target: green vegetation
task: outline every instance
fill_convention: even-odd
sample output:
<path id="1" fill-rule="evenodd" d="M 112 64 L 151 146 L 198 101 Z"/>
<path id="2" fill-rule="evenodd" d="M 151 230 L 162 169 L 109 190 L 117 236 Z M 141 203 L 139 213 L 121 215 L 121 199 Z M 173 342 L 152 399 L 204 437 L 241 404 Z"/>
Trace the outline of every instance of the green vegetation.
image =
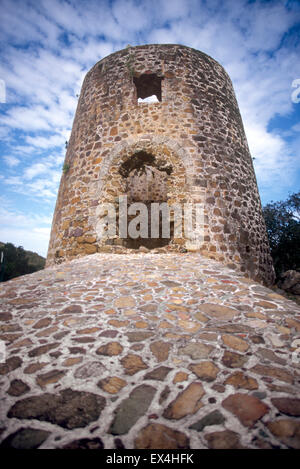
<path id="1" fill-rule="evenodd" d="M 265 219 L 274 266 L 277 278 L 284 272 L 288 270 L 300 270 L 300 192 L 291 194 L 286 201 L 272 202 L 263 207 L 263 214 Z"/>
<path id="2" fill-rule="evenodd" d="M 63 168 L 63 172 L 64 174 L 68 173 L 68 172 L 70 168 L 70 164 L 68 163 L 64 163 Z"/>
<path id="3" fill-rule="evenodd" d="M 2 281 L 6 281 L 19 276 L 35 272 L 44 268 L 46 259 L 36 253 L 29 251 L 24 250 L 22 246 L 16 247 L 11 243 L 0 243 L 0 261 L 3 252 L 3 261 L 5 261 L 1 264 L 0 279 Z"/>
<path id="4" fill-rule="evenodd" d="M 134 55 L 132 55 L 131 56 L 130 51 L 127 59 L 126 66 L 129 72 L 131 78 L 134 74 L 134 67 L 135 59 Z M 129 51 L 131 46 L 129 44 L 127 47 L 127 48 Z"/>

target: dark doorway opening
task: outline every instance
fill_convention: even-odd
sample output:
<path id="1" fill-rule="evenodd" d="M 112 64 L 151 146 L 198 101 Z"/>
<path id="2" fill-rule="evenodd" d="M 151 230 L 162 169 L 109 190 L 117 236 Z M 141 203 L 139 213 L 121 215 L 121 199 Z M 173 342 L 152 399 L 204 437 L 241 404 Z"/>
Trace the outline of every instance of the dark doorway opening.
<path id="1" fill-rule="evenodd" d="M 128 205 L 138 202 L 142 202 L 147 209 L 148 225 L 148 237 L 141 237 L 133 238 L 129 236 L 123 240 L 123 245 L 128 248 L 133 249 L 138 249 L 143 246 L 149 249 L 154 249 L 168 245 L 173 238 L 173 222 L 169 221 L 169 216 L 163 211 L 159 211 L 159 217 L 154 218 L 151 208 L 153 203 L 158 204 L 167 203 L 168 199 L 168 179 L 172 171 L 172 167 L 162 160 L 157 159 L 150 153 L 143 151 L 136 153 L 122 165 L 119 172 L 126 180 L 126 192 Z M 151 237 L 151 224 L 158 221 L 159 228 L 158 237 Z M 169 222 L 170 230 L 170 235 L 164 238 L 162 228 Z M 128 228 L 130 223 L 139 213 L 132 215 L 128 215 Z"/>

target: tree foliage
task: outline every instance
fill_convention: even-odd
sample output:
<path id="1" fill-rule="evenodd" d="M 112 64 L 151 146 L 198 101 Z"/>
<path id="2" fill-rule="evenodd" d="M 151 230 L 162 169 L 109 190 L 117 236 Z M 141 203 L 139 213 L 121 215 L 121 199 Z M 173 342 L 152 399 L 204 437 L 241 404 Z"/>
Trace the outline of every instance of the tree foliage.
<path id="1" fill-rule="evenodd" d="M 289 195 L 286 201 L 272 202 L 266 205 L 263 209 L 263 214 L 265 219 L 271 252 L 277 277 L 286 270 L 299 270 L 300 266 L 300 192 Z"/>
<path id="2" fill-rule="evenodd" d="M 0 281 L 6 281 L 19 276 L 27 274 L 32 273 L 43 268 L 45 263 L 45 259 L 36 254 L 29 251 L 24 250 L 22 246 L 16 247 L 11 243 L 7 243 L 5 244 L 1 243 L 0 249 L 0 253 L 3 252 L 3 261 L 5 261 L 1 264 Z"/>

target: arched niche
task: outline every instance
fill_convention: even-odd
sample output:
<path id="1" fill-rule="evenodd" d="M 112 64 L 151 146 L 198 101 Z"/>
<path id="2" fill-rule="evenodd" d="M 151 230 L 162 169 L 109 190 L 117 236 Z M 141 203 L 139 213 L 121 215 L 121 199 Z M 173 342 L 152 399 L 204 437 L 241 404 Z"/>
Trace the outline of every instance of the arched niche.
<path id="1" fill-rule="evenodd" d="M 106 240 L 106 244 L 114 244 L 132 249 L 137 249 L 144 246 L 150 249 L 163 247 L 169 244 L 176 244 L 173 235 L 174 218 L 171 210 L 170 215 L 170 236 L 166 238 L 163 234 L 161 228 L 163 215 L 160 214 L 159 236 L 155 238 L 151 237 L 151 207 L 152 203 L 170 205 L 177 204 L 182 204 L 189 201 L 189 176 L 186 153 L 181 153 L 180 146 L 176 149 L 171 147 L 164 142 L 155 142 L 151 140 L 147 142 L 136 142 L 131 145 L 121 145 L 118 153 L 114 152 L 104 166 L 99 179 L 100 201 L 114 203 L 118 214 L 119 196 L 126 195 L 128 204 L 141 203 L 147 206 L 149 217 L 148 221 L 149 227 L 147 239 L 142 237 L 135 239 L 129 237 L 121 239 L 117 236 L 112 240 Z M 132 218 L 128 217 L 128 225 Z"/>

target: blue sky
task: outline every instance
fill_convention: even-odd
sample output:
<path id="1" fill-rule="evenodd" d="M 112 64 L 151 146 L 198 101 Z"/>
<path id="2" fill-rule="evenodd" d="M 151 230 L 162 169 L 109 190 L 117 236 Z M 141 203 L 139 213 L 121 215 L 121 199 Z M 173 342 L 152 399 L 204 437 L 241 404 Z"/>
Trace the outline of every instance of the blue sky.
<path id="1" fill-rule="evenodd" d="M 223 65 L 231 77 L 237 97 L 251 153 L 253 157 L 258 184 L 263 205 L 272 200 L 285 200 L 290 193 L 299 191 L 300 169 L 300 1 L 204 0 L 0 0 L 0 222 L 0 240 L 46 255 L 51 225 L 65 152 L 65 143 L 69 138 L 82 80 L 89 69 L 100 59 L 127 46 L 151 43 L 173 43 L 186 45 L 207 53 Z"/>

